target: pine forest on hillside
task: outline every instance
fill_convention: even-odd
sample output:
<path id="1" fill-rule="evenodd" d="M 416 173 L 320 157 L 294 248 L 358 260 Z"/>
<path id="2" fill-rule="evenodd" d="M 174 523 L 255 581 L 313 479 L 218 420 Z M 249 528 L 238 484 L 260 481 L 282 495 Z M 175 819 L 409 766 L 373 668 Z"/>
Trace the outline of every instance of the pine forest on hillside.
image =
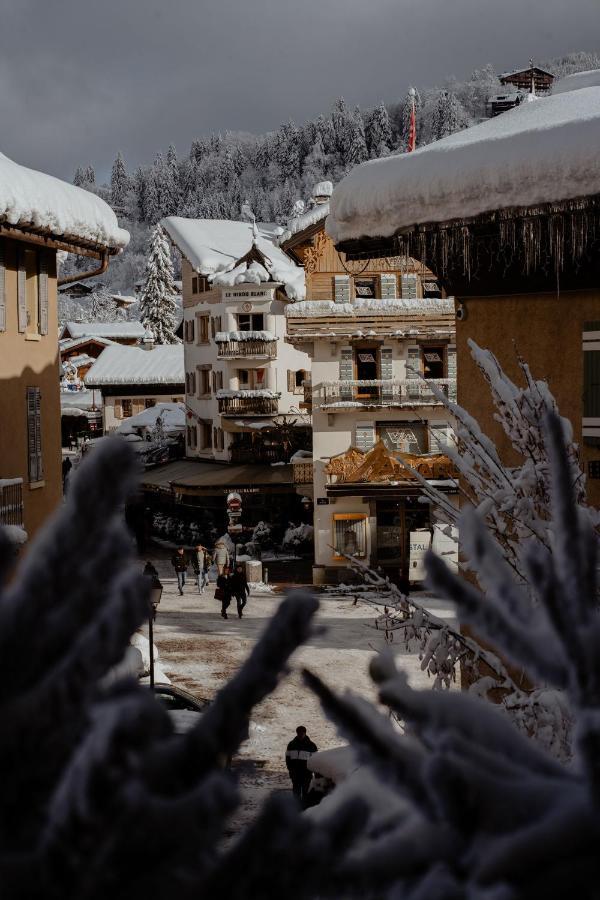
<path id="1" fill-rule="evenodd" d="M 78 166 L 73 183 L 99 194 L 115 209 L 123 226 L 131 233 L 131 242 L 125 253 L 111 263 L 108 279 L 111 289 L 131 293 L 134 283 L 144 277 L 151 228 L 163 217 L 169 215 L 221 219 L 239 219 L 242 205 L 247 202 L 258 220 L 285 223 L 310 196 L 314 184 L 323 180 L 339 181 L 352 167 L 368 159 L 405 151 L 408 137 L 411 99 L 408 90 L 404 98 L 394 103 L 380 103 L 371 109 L 352 108 L 340 97 L 331 111 L 301 125 L 288 120 L 275 131 L 260 136 L 243 133 L 214 134 L 194 140 L 187 155 L 180 157 L 172 143 L 165 153 L 158 152 L 152 165 L 142 166 L 129 173 L 121 152 L 116 153 L 109 185 L 98 185 L 92 165 Z M 444 86 L 415 91 L 417 146 L 426 144 L 473 124 L 486 117 L 486 100 L 503 89 L 492 64 L 475 70 L 466 82 L 450 78 Z M 539 63 L 558 77 L 600 66 L 599 54 L 579 52 Z M 63 272 L 76 271 L 70 260 L 66 261 Z M 139 309 L 130 314 L 139 317 Z"/>

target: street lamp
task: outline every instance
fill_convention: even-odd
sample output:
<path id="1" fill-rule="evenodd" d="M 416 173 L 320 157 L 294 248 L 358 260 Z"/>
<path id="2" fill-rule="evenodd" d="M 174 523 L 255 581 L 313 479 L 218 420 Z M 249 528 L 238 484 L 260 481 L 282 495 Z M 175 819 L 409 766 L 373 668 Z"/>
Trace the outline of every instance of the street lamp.
<path id="1" fill-rule="evenodd" d="M 153 627 L 153 625 L 156 615 L 157 607 L 160 602 L 163 589 L 162 582 L 155 576 L 152 580 L 152 584 L 150 592 L 150 600 L 148 626 L 149 640 L 150 666 L 150 685 L 152 691 L 155 683 L 154 672 Z"/>

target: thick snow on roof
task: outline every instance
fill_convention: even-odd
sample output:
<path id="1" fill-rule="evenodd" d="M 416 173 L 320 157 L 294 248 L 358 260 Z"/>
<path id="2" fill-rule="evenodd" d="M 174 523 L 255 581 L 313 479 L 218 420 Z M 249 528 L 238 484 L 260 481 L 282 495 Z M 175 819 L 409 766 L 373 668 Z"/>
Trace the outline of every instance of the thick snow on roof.
<path id="1" fill-rule="evenodd" d="M 116 430 L 121 434 L 134 434 L 141 430 L 152 429 L 156 426 L 156 421 L 160 416 L 165 433 L 176 433 L 185 431 L 186 423 L 186 416 L 185 405 L 181 403 L 162 402 L 144 410 L 137 414 L 127 418 Z"/>
<path id="2" fill-rule="evenodd" d="M 171 345 L 159 345 L 150 350 L 134 346 L 113 345 L 104 350 L 86 375 L 84 380 L 87 386 L 128 384 L 164 384 L 183 385 L 185 380 L 184 351 L 182 343 Z"/>
<path id="3" fill-rule="evenodd" d="M 236 263 L 250 251 L 254 242 L 253 224 L 247 222 L 220 220 L 189 219 L 181 217 L 169 217 L 162 220 L 161 224 L 183 255 L 199 273 L 213 278 L 216 284 L 222 273 L 229 273 L 236 267 Z M 256 223 L 257 234 L 256 246 L 266 259 L 266 266 L 270 280 L 282 283 L 289 298 L 295 300 L 304 298 L 304 270 L 299 267 L 274 243 L 281 231 L 279 226 L 269 223 Z M 244 283 L 239 277 L 247 270 L 240 266 L 234 277 L 234 283 Z M 251 282 L 261 278 L 258 268 L 251 274 Z"/>
<path id="4" fill-rule="evenodd" d="M 59 349 L 61 353 L 75 348 L 85 344 L 91 340 L 103 346 L 109 346 L 115 342 L 108 338 L 97 335 L 84 335 L 77 338 L 63 338 L 59 340 Z"/>
<path id="5" fill-rule="evenodd" d="M 347 303 L 342 303 L 333 301 L 311 300 L 295 303 L 286 307 L 285 314 L 287 318 L 321 317 L 338 316 L 392 316 L 405 315 L 409 316 L 454 315 L 454 302 L 453 298 L 444 299 L 440 298 L 398 298 L 394 299 L 358 300 Z"/>
<path id="6" fill-rule="evenodd" d="M 354 169 L 335 189 L 326 228 L 335 242 L 368 236 L 385 237 L 415 225 L 467 218 L 498 209 L 529 206 L 578 198 L 600 192 L 600 168 L 597 163 L 600 143 L 600 87 L 590 87 L 521 105 L 501 115 L 412 152 L 367 162 Z"/>
<path id="7" fill-rule="evenodd" d="M 552 96 L 559 94 L 589 87 L 600 87 L 600 69 L 596 69 L 575 73 L 564 77 L 555 82 L 552 89 Z"/>
<path id="8" fill-rule="evenodd" d="M 299 233 L 323 220 L 329 215 L 330 207 L 329 200 L 323 203 L 316 204 L 310 209 L 298 216 L 291 219 L 287 222 L 285 230 L 279 239 L 279 244 L 282 245 L 297 233 Z"/>
<path id="9" fill-rule="evenodd" d="M 112 322 L 104 323 L 100 322 L 82 323 L 67 322 L 64 327 L 62 332 L 63 336 L 70 335 L 73 339 L 85 337 L 101 337 L 110 339 L 127 338 L 143 339 L 145 334 L 145 330 L 141 322 L 135 321 L 129 322 L 125 321 L 123 322 Z"/>
<path id="10" fill-rule="evenodd" d="M 110 206 L 94 194 L 49 175 L 21 166 L 0 153 L 0 218 L 9 224 L 37 229 L 47 229 L 56 237 L 64 236 L 90 242 L 113 249 L 122 249 L 129 243 L 129 233 L 118 226 L 117 218 Z"/>

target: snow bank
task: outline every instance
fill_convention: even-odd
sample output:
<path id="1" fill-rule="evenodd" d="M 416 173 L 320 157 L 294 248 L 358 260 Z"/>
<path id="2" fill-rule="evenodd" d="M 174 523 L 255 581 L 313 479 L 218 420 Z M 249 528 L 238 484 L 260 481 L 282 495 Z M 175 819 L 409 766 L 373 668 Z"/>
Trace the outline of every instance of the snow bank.
<path id="1" fill-rule="evenodd" d="M 114 340 L 119 338 L 124 339 L 144 339 L 145 329 L 141 322 L 97 322 L 89 323 L 67 322 L 63 327 L 61 334 L 61 339 L 69 339 L 77 340 L 87 337 L 92 337 L 96 339 L 105 339 Z M 60 349 L 66 349 L 71 345 L 66 342 Z"/>
<path id="2" fill-rule="evenodd" d="M 17 545 L 21 545 L 27 543 L 28 539 L 28 533 L 22 527 L 14 525 L 2 525 L 1 528 L 3 532 L 11 543 Z"/>
<path id="3" fill-rule="evenodd" d="M 86 374 L 84 381 L 87 386 L 93 386 L 124 384 L 170 384 L 183 386 L 185 381 L 184 349 L 182 344 L 160 345 L 149 350 L 134 346 L 125 346 L 116 344 L 106 348 Z"/>
<path id="4" fill-rule="evenodd" d="M 600 69 L 596 69 L 575 73 L 564 77 L 556 81 L 553 86 L 552 91 L 552 96 L 588 87 L 600 87 Z"/>
<path id="5" fill-rule="evenodd" d="M 110 206 L 94 194 L 49 175 L 21 166 L 0 153 L 0 219 L 11 225 L 49 230 L 51 234 L 58 237 L 62 236 L 87 241 L 116 250 L 122 250 L 129 242 L 129 233 L 118 226 L 117 218 Z"/>
<path id="6" fill-rule="evenodd" d="M 287 296 L 292 300 L 300 300 L 305 298 L 304 270 L 296 265 L 274 242 L 281 230 L 270 223 L 252 223 L 238 221 L 191 219 L 173 216 L 161 220 L 162 226 L 187 260 L 197 272 L 209 277 L 215 285 L 230 286 L 245 283 L 261 283 L 269 281 L 283 284 Z M 255 262 L 249 264 L 239 262 L 252 248 L 254 243 L 265 259 L 265 265 Z"/>
<path id="7" fill-rule="evenodd" d="M 420 224 L 467 218 L 498 209 L 529 206 L 572 199 L 600 192 L 600 169 L 597 158 L 600 141 L 600 87 L 589 87 L 555 95 L 522 105 L 473 127 L 459 132 L 413 152 L 370 161 L 358 166 L 336 187 L 331 202 L 331 213 L 326 222 L 327 232 L 336 242 L 368 236 L 391 236 L 398 230 Z"/>

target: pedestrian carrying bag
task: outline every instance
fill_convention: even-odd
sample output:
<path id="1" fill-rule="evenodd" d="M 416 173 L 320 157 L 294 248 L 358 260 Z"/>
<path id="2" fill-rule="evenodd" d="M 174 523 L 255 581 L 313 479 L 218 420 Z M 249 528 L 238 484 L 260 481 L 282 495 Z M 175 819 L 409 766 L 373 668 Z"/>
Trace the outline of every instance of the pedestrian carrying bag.
<path id="1" fill-rule="evenodd" d="M 215 589 L 215 599 L 219 601 L 223 601 L 225 599 L 225 595 L 223 589 L 219 587 Z"/>

